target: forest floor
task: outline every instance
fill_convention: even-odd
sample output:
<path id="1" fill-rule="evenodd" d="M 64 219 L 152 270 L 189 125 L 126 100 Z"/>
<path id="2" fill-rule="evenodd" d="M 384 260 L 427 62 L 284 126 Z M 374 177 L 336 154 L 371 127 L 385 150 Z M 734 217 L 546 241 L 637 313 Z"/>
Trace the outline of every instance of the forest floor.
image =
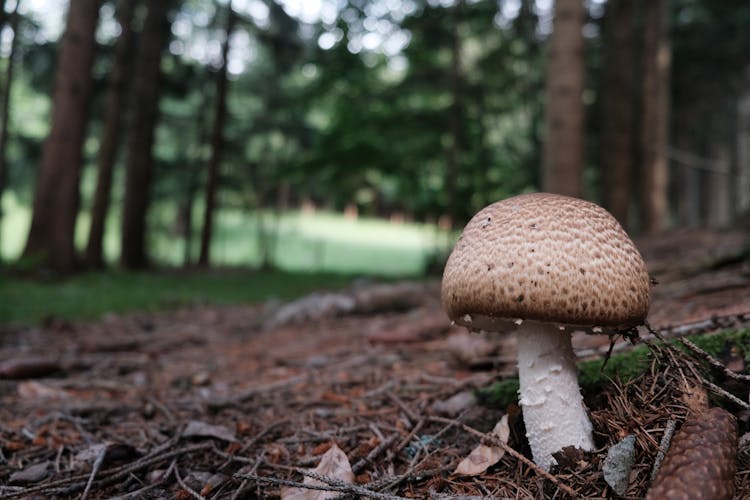
<path id="1" fill-rule="evenodd" d="M 651 356 L 642 374 L 624 381 L 602 377 L 596 390 L 584 393 L 595 429 L 596 451 L 560 460 L 562 465 L 547 473 L 531 464 L 517 406 L 491 404 L 476 390 L 515 376 L 513 339 L 474 336 L 450 325 L 440 307 L 438 280 L 382 285 L 362 282 L 341 293 L 315 293 L 291 304 L 201 307 L 162 313 L 111 315 L 97 321 L 71 322 L 51 318 L 39 327 L 0 326 L 0 498 L 268 498 L 303 499 L 343 497 L 380 498 L 614 498 L 602 474 L 602 463 L 609 448 L 630 433 L 636 437 L 635 461 L 624 498 L 643 498 L 665 429 L 684 420 L 689 410 L 684 395 L 700 386 L 710 388 L 710 404 L 724 407 L 738 418 L 740 436 L 748 432 L 750 382 L 731 373 L 745 373 L 750 352 L 750 264 L 747 233 L 688 232 L 639 242 L 656 284 L 649 322 L 654 332 L 666 338 L 734 331 L 712 347 L 713 356 L 653 340 L 653 333 L 642 328 L 639 343 L 648 343 Z M 606 336 L 575 335 L 574 346 L 581 359 L 603 360 L 611 344 Z M 456 466 L 479 444 L 498 461 L 489 467 L 456 474 Z M 735 498 L 750 498 L 750 456 L 740 445 Z M 506 433 L 486 434 L 507 414 Z M 619 339 L 613 352 L 631 350 L 631 342 Z"/>

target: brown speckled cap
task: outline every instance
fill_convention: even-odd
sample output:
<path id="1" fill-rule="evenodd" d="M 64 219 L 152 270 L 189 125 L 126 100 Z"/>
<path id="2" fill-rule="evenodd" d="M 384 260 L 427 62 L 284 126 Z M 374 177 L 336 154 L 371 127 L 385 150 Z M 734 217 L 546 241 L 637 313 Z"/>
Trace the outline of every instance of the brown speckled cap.
<path id="1" fill-rule="evenodd" d="M 604 209 L 591 202 L 545 192 L 515 196 L 489 205 L 476 214 L 465 227 L 446 264 L 442 284 L 442 304 L 450 318 L 461 324 L 471 326 L 471 318 L 475 316 L 504 319 L 518 319 L 546 321 L 569 325 L 613 327 L 625 327 L 643 324 L 650 304 L 650 281 L 641 255 L 616 219 Z"/>

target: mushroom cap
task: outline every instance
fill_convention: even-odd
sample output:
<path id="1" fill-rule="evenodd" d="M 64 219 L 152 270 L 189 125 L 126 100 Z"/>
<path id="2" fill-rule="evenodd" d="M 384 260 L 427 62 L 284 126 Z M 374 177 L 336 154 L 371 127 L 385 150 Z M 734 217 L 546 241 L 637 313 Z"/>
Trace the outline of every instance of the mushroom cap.
<path id="1" fill-rule="evenodd" d="M 535 193 L 516 196 L 492 204 L 479 211 L 467 224 L 447 261 L 442 282 L 442 304 L 449 317 L 458 323 L 474 329 L 483 328 L 509 320 L 533 320 L 588 327 L 627 328 L 644 323 L 650 304 L 650 280 L 642 256 L 616 219 L 604 209 L 593 203 L 570 197 L 546 193 Z"/>

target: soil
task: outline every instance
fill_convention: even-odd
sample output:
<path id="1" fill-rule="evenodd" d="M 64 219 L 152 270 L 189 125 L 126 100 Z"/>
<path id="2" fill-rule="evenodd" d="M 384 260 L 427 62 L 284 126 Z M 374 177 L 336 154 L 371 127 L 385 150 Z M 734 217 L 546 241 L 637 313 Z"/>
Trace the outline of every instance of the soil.
<path id="1" fill-rule="evenodd" d="M 664 432 L 669 426 L 679 427 L 693 408 L 685 395 L 708 388 L 711 405 L 724 407 L 737 418 L 741 437 L 748 429 L 750 381 L 740 375 L 747 372 L 743 346 L 734 346 L 716 358 L 653 341 L 653 336 L 674 337 L 750 326 L 750 269 L 747 234 L 692 231 L 638 242 L 657 282 L 649 321 L 652 331 L 640 329 L 640 340 L 617 340 L 616 353 L 646 341 L 652 350 L 652 368 L 628 383 L 603 379 L 600 392 L 588 398 L 598 450 L 561 457 L 550 474 L 531 463 L 517 406 L 495 407 L 476 398 L 474 390 L 515 374 L 513 339 L 473 336 L 451 325 L 440 309 L 438 281 L 383 286 L 363 284 L 334 296 L 322 293 L 309 297 L 302 313 L 279 316 L 280 306 L 269 304 L 194 308 L 155 314 L 110 315 L 94 322 L 72 323 L 50 318 L 37 328 L 0 327 L 0 490 L 2 498 L 141 498 L 414 498 L 616 498 L 601 471 L 608 449 L 627 435 L 635 435 L 635 460 L 623 498 L 644 498 Z M 457 465 L 479 443 L 504 450 L 500 461 L 474 476 L 454 474 Z M 603 359 L 610 347 L 610 338 L 576 333 L 573 341 L 580 358 Z M 750 460 L 740 445 L 735 476 L 735 498 L 750 498 Z M 314 469 L 338 447 L 349 463 Z M 508 440 L 487 434 L 504 415 L 508 415 Z M 388 286 L 397 294 L 409 293 L 408 307 L 396 307 L 404 301 L 372 299 L 388 292 Z M 352 473 L 337 476 L 348 465 Z"/>

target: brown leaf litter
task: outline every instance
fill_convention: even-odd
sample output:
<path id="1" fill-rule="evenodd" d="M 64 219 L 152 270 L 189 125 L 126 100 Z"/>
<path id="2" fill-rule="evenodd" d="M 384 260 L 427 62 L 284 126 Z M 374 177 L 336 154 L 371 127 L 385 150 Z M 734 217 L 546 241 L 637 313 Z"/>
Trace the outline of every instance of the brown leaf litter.
<path id="1" fill-rule="evenodd" d="M 608 449 L 627 436 L 635 436 L 633 466 L 623 498 L 644 498 L 662 449 L 691 412 L 697 387 L 707 390 L 709 405 L 723 408 L 737 418 L 741 443 L 747 443 L 750 383 L 742 352 L 713 357 L 687 344 L 665 344 L 642 331 L 653 358 L 647 371 L 631 381 L 602 381 L 601 390 L 587 398 L 598 448 L 590 454 L 566 450 L 558 456 L 559 466 L 547 474 L 530 461 L 518 407 L 500 408 L 483 405 L 471 392 L 513 372 L 513 340 L 490 336 L 475 344 L 442 320 L 437 282 L 419 284 L 397 284 L 392 296 L 386 287 L 356 289 L 351 310 L 346 299 L 309 301 L 301 309 L 287 308 L 283 316 L 264 306 L 205 307 L 165 313 L 110 316 L 96 322 L 24 328 L 3 327 L 0 341 L 0 445 L 0 497 L 5 498 L 277 498 L 290 491 L 306 498 L 615 498 L 601 471 Z M 650 320 L 656 334 L 680 338 L 688 333 L 709 332 L 750 324 L 750 272 L 747 262 L 737 258 L 738 237 L 701 235 L 676 235 L 671 247 L 688 246 L 686 267 L 670 256 L 668 242 L 651 242 L 657 285 Z M 750 446 L 740 444 L 734 478 L 735 498 L 750 498 Z M 457 465 L 481 445 L 499 461 L 472 476 L 455 474 Z M 607 337 L 575 336 L 576 353 L 582 358 L 602 359 L 610 346 Z M 695 249 L 709 241 L 731 248 L 699 255 Z M 490 432 L 506 415 L 508 435 Z M 629 349 L 629 343 L 619 342 L 614 351 Z M 400 298 L 398 294 L 408 294 L 407 308 Z M 321 313 L 320 303 L 335 307 Z"/>

